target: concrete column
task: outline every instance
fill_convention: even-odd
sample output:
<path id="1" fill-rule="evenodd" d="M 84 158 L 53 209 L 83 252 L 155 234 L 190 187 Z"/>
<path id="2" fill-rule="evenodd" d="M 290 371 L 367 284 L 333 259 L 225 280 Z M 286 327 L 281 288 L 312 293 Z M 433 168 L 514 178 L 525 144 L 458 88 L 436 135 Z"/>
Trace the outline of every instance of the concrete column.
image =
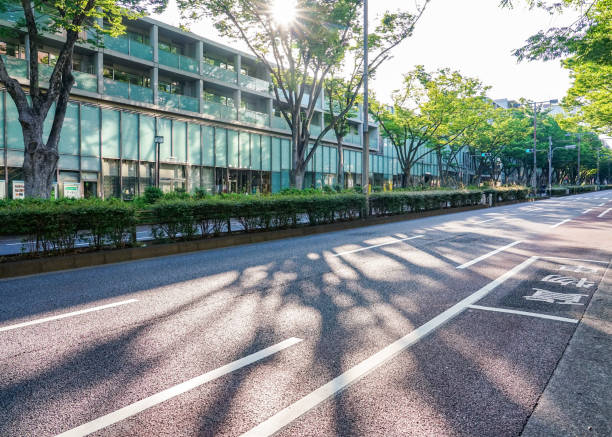
<path id="1" fill-rule="evenodd" d="M 198 110 L 201 114 L 203 111 L 203 80 L 201 79 L 195 82 L 196 87 L 197 87 L 195 91 L 196 98 L 198 99 Z"/>
<path id="2" fill-rule="evenodd" d="M 153 61 L 156 65 L 158 62 L 158 49 L 159 51 L 158 42 L 158 27 L 157 25 L 153 25 L 150 29 L 150 43 L 152 47 L 153 51 Z"/>
<path id="3" fill-rule="evenodd" d="M 267 100 L 267 110 L 270 120 L 271 125 L 274 116 L 273 99 L 272 100 L 271 98 Z"/>
<path id="4" fill-rule="evenodd" d="M 236 79 L 236 83 L 240 86 L 241 63 L 241 56 L 242 55 L 238 54 L 236 55 L 235 56 L 235 61 Z"/>
<path id="5" fill-rule="evenodd" d="M 195 48 L 196 52 L 195 54 L 195 58 L 198 64 L 198 71 L 201 76 L 203 73 L 202 65 L 203 63 L 203 41 L 197 41 Z M 201 113 L 203 110 L 202 92 L 203 86 L 203 80 L 201 79 L 195 82 L 197 88 L 195 94 L 198 101 L 198 111 Z"/>
<path id="6" fill-rule="evenodd" d="M 234 102 L 237 112 L 237 120 L 240 120 L 241 98 L 241 91 L 239 90 L 235 90 L 234 93 Z"/>
<path id="7" fill-rule="evenodd" d="M 159 70 L 158 69 L 157 64 L 151 71 L 151 85 L 153 93 L 153 104 L 156 105 L 158 104 L 158 81 L 159 83 L 158 74 Z"/>
<path id="8" fill-rule="evenodd" d="M 104 94 L 104 90 L 103 61 L 103 53 L 100 48 L 94 55 L 94 65 L 96 73 L 97 83 L 97 90 L 99 94 Z"/>

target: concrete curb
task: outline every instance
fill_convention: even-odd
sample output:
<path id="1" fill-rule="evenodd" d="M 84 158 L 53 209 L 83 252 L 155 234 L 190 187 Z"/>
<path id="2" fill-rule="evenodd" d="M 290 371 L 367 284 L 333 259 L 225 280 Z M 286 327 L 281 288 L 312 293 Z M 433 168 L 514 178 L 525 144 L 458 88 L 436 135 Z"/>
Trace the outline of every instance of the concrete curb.
<path id="1" fill-rule="evenodd" d="M 87 253 L 12 261 L 0 263 L 0 278 L 9 278 L 37 274 L 130 261 L 235 246 L 324 233 L 390 223 L 489 208 L 485 205 L 451 208 L 383 217 L 373 217 L 366 219 L 315 226 L 309 226 L 265 232 L 243 233 L 213 238 L 199 240 L 162 244 L 153 244 L 149 246 L 112 250 L 105 250 Z M 494 206 L 501 206 L 532 201 L 512 201 L 500 203 Z"/>

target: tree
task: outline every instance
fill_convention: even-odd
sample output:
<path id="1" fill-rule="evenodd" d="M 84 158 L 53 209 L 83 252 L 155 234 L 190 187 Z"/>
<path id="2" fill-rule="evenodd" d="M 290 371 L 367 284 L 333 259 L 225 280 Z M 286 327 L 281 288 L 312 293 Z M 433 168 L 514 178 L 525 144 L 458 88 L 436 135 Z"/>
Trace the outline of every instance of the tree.
<path id="1" fill-rule="evenodd" d="M 10 77 L 4 59 L 0 58 L 0 82 L 5 88 L 16 106 L 24 140 L 24 171 L 25 193 L 27 197 L 49 198 L 51 192 L 53 179 L 59 158 L 58 145 L 71 89 L 75 80 L 72 74 L 72 61 L 75 44 L 83 41 L 80 36 L 85 31 L 90 29 L 116 36 L 125 30 L 121 20 L 125 17 L 134 18 L 144 9 L 134 0 L 94 0 L 80 1 L 70 0 L 59 2 L 21 0 L 21 4 L 9 0 L 0 0 L 0 10 L 23 12 L 23 17 L 16 22 L 13 27 L 2 30 L 3 36 L 11 36 L 18 37 L 24 34 L 29 38 L 27 63 L 28 69 L 28 92 L 16 78 Z M 42 89 L 39 77 L 38 52 L 43 34 L 66 34 L 46 89 Z M 48 138 L 43 139 L 43 125 L 54 102 L 56 106 L 52 125 Z M 99 24 L 103 20 L 108 22 L 109 28 L 104 28 Z"/>
<path id="2" fill-rule="evenodd" d="M 389 106 L 373 101 L 372 106 L 373 114 L 382 131 L 382 136 L 390 141 L 396 150 L 402 173 L 402 186 L 407 187 L 412 181 L 412 169 L 415 163 L 429 154 L 460 143 L 462 138 L 470 128 L 486 119 L 481 111 L 484 100 L 485 87 L 476 79 L 468 78 L 447 69 L 441 69 L 433 73 L 426 72 L 423 66 L 419 66 L 404 76 L 403 88 L 392 94 L 393 105 Z"/>
<path id="3" fill-rule="evenodd" d="M 316 104 L 331 70 L 341 64 L 352 47 L 357 46 L 360 39 L 360 15 L 362 0 L 295 0 L 296 16 L 288 23 L 286 17 L 277 17 L 269 2 L 258 0 L 179 0 L 179 6 L 189 18 L 197 18 L 202 14 L 210 17 L 221 35 L 236 40 L 242 40 L 270 74 L 272 79 L 272 90 L 280 111 L 292 132 L 292 166 L 291 181 L 293 186 L 302 188 L 306 169 L 324 135 L 334 126 L 337 117 L 343 117 L 352 109 L 352 104 L 336 114 L 318 136 L 309 152 L 310 125 L 316 110 Z M 378 55 L 374 57 L 368 68 L 374 67 L 388 57 L 388 50 L 397 45 L 410 34 L 423 9 L 419 7 L 416 15 L 403 12 L 385 14 L 372 39 L 381 49 Z M 354 81 L 349 80 L 351 90 L 358 90 L 362 79 Z"/>

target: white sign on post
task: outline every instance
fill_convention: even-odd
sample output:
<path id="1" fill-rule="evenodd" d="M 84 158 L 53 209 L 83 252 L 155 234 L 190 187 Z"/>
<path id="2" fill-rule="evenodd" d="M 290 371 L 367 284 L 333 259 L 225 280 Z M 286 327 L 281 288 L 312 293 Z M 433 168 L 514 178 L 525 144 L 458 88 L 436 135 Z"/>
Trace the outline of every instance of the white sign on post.
<path id="1" fill-rule="evenodd" d="M 25 185 L 24 181 L 12 181 L 12 198 L 15 199 L 24 199 L 25 197 Z"/>
<path id="2" fill-rule="evenodd" d="M 80 183 L 74 183 L 64 182 L 63 195 L 66 198 L 71 198 L 76 199 L 80 198 Z"/>
<path id="3" fill-rule="evenodd" d="M 4 199 L 6 196 L 6 187 L 5 182 L 4 180 L 0 180 L 0 199 Z"/>

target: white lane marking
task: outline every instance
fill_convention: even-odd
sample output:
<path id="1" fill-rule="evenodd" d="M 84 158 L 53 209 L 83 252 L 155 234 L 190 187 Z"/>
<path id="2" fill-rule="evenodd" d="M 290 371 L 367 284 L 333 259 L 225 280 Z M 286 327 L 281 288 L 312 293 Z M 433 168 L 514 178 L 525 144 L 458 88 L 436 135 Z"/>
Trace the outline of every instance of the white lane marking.
<path id="1" fill-rule="evenodd" d="M 520 315 L 528 316 L 559 321 L 567 322 L 572 323 L 578 323 L 580 320 L 568 318 L 537 313 L 528 312 L 508 309 L 492 307 L 488 307 L 476 305 L 470 305 L 469 308 L 474 309 L 496 312 L 506 313 Z"/>
<path id="2" fill-rule="evenodd" d="M 575 261 L 588 262 L 604 264 L 608 264 L 608 261 L 603 261 L 584 259 L 580 259 L 570 258 L 560 257 L 546 256 L 542 256 L 541 259 L 554 259 L 571 261 Z"/>
<path id="3" fill-rule="evenodd" d="M 488 222 L 499 219 L 497 218 L 491 218 L 486 220 L 473 223 L 474 224 L 480 224 Z"/>
<path id="4" fill-rule="evenodd" d="M 612 208 L 609 208 L 603 212 L 597 216 L 599 217 L 597 218 L 601 218 L 605 216 L 608 212 L 612 211 Z"/>
<path id="5" fill-rule="evenodd" d="M 290 338 L 282 342 L 208 372 L 134 403 L 118 410 L 57 435 L 56 437 L 79 437 L 88 435 L 141 412 L 163 402 L 220 377 L 281 351 L 304 340 L 297 338 Z"/>
<path id="6" fill-rule="evenodd" d="M 17 324 L 1 327 L 0 328 L 0 332 L 12 330 L 24 327 L 43 323 L 62 319 L 79 315 L 102 310 L 119 306 L 139 301 L 136 299 L 131 299 L 125 301 L 117 302 L 110 304 L 94 307 L 86 309 L 44 318 L 34 320 Z"/>
<path id="7" fill-rule="evenodd" d="M 571 219 L 566 219 L 556 224 L 550 226 L 550 228 L 555 228 L 564 224 L 571 221 Z"/>
<path id="8" fill-rule="evenodd" d="M 258 425 L 242 435 L 242 437 L 259 437 L 272 435 L 299 417 L 330 397 L 338 393 L 365 376 L 447 322 L 484 297 L 494 289 L 516 274 L 529 266 L 539 258 L 534 255 L 498 278 L 416 329 L 340 375 Z"/>
<path id="9" fill-rule="evenodd" d="M 401 242 L 415 239 L 425 237 L 422 235 L 416 235 L 418 236 L 414 236 L 396 240 L 379 244 L 361 248 L 349 251 L 333 254 L 334 257 L 350 254 L 383 246 L 388 245 L 395 244 Z"/>
<path id="10" fill-rule="evenodd" d="M 590 208 L 584 211 L 583 212 L 582 214 L 585 214 L 593 210 L 594 209 Z"/>
<path id="11" fill-rule="evenodd" d="M 522 240 L 519 240 L 499 248 L 481 256 L 463 264 L 455 268 L 464 269 L 473 265 L 481 261 L 494 255 L 523 242 Z"/>
<path id="12" fill-rule="evenodd" d="M 603 202 L 597 205 L 599 207 L 604 206 L 606 202 Z"/>

